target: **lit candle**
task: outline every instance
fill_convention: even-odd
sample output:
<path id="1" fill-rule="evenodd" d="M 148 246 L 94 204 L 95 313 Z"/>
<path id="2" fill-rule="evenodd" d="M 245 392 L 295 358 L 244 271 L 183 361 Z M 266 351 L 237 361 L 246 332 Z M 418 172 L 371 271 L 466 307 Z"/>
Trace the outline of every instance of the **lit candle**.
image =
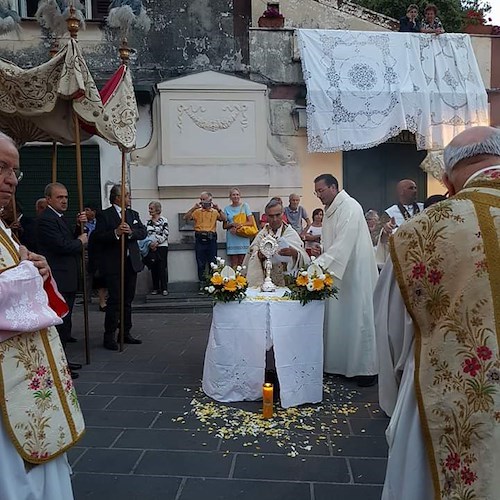
<path id="1" fill-rule="evenodd" d="M 263 418 L 268 419 L 273 417 L 273 384 L 269 383 L 264 383 L 263 388 Z"/>

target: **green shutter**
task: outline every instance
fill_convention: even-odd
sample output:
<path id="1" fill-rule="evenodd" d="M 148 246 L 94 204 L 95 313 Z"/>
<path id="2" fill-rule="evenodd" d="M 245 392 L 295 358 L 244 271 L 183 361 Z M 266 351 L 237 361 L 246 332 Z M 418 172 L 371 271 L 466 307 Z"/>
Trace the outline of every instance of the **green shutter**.
<path id="1" fill-rule="evenodd" d="M 52 170 L 52 146 L 27 146 L 20 149 L 20 167 L 24 175 L 22 180 L 19 184 L 16 193 L 16 199 L 21 205 L 25 216 L 35 216 L 35 200 L 44 196 L 44 187 L 51 182 Z M 82 164 L 84 205 L 93 205 L 100 209 L 101 205 L 100 158 L 98 145 L 83 145 L 82 150 Z M 67 213 L 68 217 L 75 217 L 79 207 L 76 168 L 75 146 L 58 146 L 58 171 L 57 180 L 67 187 L 69 196 L 69 205 Z"/>

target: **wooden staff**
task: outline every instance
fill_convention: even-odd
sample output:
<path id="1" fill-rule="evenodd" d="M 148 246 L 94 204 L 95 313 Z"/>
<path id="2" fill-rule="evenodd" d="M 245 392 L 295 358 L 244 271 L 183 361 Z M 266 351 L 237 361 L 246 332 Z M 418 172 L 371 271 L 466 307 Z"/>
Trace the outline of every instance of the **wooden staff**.
<path id="1" fill-rule="evenodd" d="M 77 172 L 78 199 L 79 203 L 79 213 L 84 212 L 83 197 L 83 177 L 82 172 L 81 149 L 80 126 L 78 115 L 73 109 L 73 116 L 75 140 L 75 148 Z M 86 364 L 90 364 L 90 346 L 89 329 L 88 306 L 88 298 L 86 274 L 85 248 L 82 244 L 82 263 L 84 320 L 84 328 L 85 356 Z M 79 27 L 79 22 L 75 15 L 75 10 L 72 5 L 70 8 L 70 15 L 66 22 L 71 38 L 77 39 Z M 80 223 L 81 234 L 85 232 L 85 227 L 84 223 Z"/>
<path id="2" fill-rule="evenodd" d="M 123 234 L 120 236 L 121 250 L 120 273 L 120 317 L 119 340 L 119 349 L 122 353 L 124 346 L 125 323 L 124 312 L 125 288 L 125 269 L 126 247 L 126 239 L 128 235 Z M 126 191 L 126 150 L 121 147 L 121 223 L 127 222 L 125 217 L 127 208 L 125 203 Z M 126 39 L 122 39 L 122 44 L 119 50 L 120 59 L 124 65 L 127 65 L 130 57 L 130 50 Z"/>
<path id="3" fill-rule="evenodd" d="M 57 143 L 55 140 L 52 145 L 52 174 L 51 178 L 53 183 L 57 182 L 57 168 L 58 152 Z"/>
<path id="4" fill-rule="evenodd" d="M 124 311 L 125 291 L 125 270 L 126 248 L 126 239 L 129 235 L 122 233 L 120 237 L 121 250 L 120 267 L 120 316 L 119 339 L 120 352 L 122 352 L 124 348 L 124 339 L 125 329 L 124 325 L 125 317 Z M 126 193 L 126 154 L 123 149 L 121 152 L 122 157 L 121 168 L 121 193 L 120 197 L 121 215 L 121 224 L 127 221 L 125 217 L 127 208 L 125 203 Z"/>
<path id="5" fill-rule="evenodd" d="M 87 274 L 85 254 L 85 246 L 82 244 L 82 271 L 83 293 L 84 317 L 84 330 L 85 356 L 86 364 L 90 364 L 90 347 L 89 328 L 88 305 Z M 78 116 L 75 112 L 73 112 L 75 135 L 75 148 L 77 172 L 78 198 L 80 215 L 84 211 L 83 198 L 83 180 L 82 171 L 81 150 L 80 127 Z M 80 226 L 81 235 L 85 232 L 85 224 L 81 221 Z"/>
<path id="6" fill-rule="evenodd" d="M 52 171 L 51 182 L 53 183 L 57 182 L 57 170 L 58 152 L 57 141 L 53 141 L 52 148 Z M 55 38 L 49 52 L 51 58 L 53 58 L 57 53 L 59 49 L 58 42 L 57 38 Z"/>

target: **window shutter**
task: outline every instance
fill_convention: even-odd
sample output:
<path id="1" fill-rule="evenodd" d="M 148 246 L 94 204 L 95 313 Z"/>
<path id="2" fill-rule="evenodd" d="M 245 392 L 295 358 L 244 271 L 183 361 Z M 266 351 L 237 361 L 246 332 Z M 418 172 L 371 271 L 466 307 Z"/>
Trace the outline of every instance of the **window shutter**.
<path id="1" fill-rule="evenodd" d="M 92 0 L 92 18 L 95 19 L 103 19 L 108 16 L 108 11 L 111 0 Z"/>
<path id="2" fill-rule="evenodd" d="M 44 187 L 51 181 L 52 169 L 52 146 L 48 145 L 41 146 L 25 146 L 20 149 L 20 168 L 25 174 L 16 191 L 16 198 L 21 204 L 25 215 L 31 217 L 35 216 L 35 203 L 37 199 L 43 197 Z M 98 145 L 82 145 L 82 169 L 84 204 L 92 204 L 99 208 L 101 207 L 100 151 Z M 58 145 L 58 182 L 62 183 L 67 187 L 69 195 L 69 204 L 67 214 L 70 220 L 74 220 L 79 205 L 76 172 L 76 165 L 75 146 L 66 146 Z"/>

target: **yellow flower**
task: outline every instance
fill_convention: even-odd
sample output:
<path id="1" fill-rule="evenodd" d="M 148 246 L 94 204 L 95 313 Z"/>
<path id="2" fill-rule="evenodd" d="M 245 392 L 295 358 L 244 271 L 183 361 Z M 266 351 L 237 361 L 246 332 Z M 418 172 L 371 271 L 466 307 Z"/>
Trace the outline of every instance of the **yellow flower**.
<path id="1" fill-rule="evenodd" d="M 333 285 L 333 279 L 331 275 L 327 274 L 325 277 L 324 282 L 325 286 L 330 287 Z"/>
<path id="2" fill-rule="evenodd" d="M 246 278 L 244 276 L 238 275 L 236 279 L 237 284 L 239 288 L 246 286 L 247 282 Z"/>
<path id="3" fill-rule="evenodd" d="M 316 291 L 322 290 L 325 286 L 325 285 L 324 281 L 318 278 L 314 278 L 313 281 L 313 289 Z"/>
<path id="4" fill-rule="evenodd" d="M 235 292 L 237 288 L 237 281 L 234 279 L 230 279 L 224 284 L 224 288 L 226 291 Z"/>
<path id="5" fill-rule="evenodd" d="M 211 279 L 211 283 L 216 286 L 222 285 L 223 283 L 223 277 L 220 275 L 213 275 Z"/>
<path id="6" fill-rule="evenodd" d="M 299 286 L 303 286 L 307 285 L 309 279 L 308 276 L 299 275 L 296 279 L 296 284 Z"/>

